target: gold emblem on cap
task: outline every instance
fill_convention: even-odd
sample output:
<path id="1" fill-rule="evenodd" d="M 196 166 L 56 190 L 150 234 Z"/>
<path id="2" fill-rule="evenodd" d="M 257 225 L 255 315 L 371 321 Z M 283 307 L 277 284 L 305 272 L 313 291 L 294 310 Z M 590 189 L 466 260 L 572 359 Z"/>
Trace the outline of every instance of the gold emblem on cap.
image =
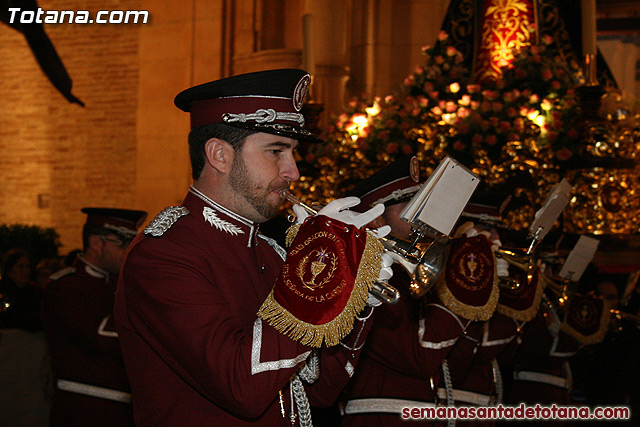
<path id="1" fill-rule="evenodd" d="M 418 158 L 415 156 L 413 156 L 410 161 L 409 169 L 411 180 L 412 178 L 415 182 L 419 182 L 420 178 L 420 164 Z"/>
<path id="2" fill-rule="evenodd" d="M 304 101 L 308 93 L 309 87 L 311 82 L 311 78 L 309 74 L 302 77 L 296 86 L 294 90 L 292 101 L 294 107 L 296 111 L 300 111 L 304 103 Z"/>

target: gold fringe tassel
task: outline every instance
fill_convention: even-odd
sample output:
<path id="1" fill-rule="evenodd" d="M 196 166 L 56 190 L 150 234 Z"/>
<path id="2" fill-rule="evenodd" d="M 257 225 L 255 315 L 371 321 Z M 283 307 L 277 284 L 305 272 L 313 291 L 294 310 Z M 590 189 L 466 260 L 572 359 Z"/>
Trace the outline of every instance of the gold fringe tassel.
<path id="1" fill-rule="evenodd" d="M 458 315 L 468 320 L 477 321 L 485 321 L 491 318 L 496 307 L 499 297 L 499 291 L 496 268 L 494 265 L 494 271 L 492 289 L 487 302 L 482 306 L 474 306 L 466 304 L 458 300 L 451 292 L 448 288 L 444 279 L 441 279 L 436 285 L 436 291 L 438 296 L 445 306 Z"/>
<path id="2" fill-rule="evenodd" d="M 496 307 L 496 312 L 502 314 L 515 320 L 527 322 L 533 319 L 537 314 L 539 310 L 544 290 L 546 286 L 546 281 L 542 278 L 542 274 L 538 274 L 537 286 L 532 305 L 528 308 L 524 310 L 517 310 L 499 303 Z"/>
<path id="3" fill-rule="evenodd" d="M 603 340 L 607 333 L 611 315 L 610 309 L 610 305 L 605 301 L 603 305 L 603 312 L 600 320 L 599 329 L 593 334 L 588 336 L 581 333 L 576 330 L 565 322 L 561 323 L 560 330 L 574 338 L 583 345 L 590 345 L 599 343 Z"/>

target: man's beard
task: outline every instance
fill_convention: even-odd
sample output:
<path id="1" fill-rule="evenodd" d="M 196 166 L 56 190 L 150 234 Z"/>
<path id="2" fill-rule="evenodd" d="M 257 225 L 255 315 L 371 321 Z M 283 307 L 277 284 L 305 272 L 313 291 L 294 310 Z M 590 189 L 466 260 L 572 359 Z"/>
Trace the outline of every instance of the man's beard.
<path id="1" fill-rule="evenodd" d="M 286 183 L 280 186 L 275 186 L 269 183 L 265 189 L 262 189 L 259 184 L 253 181 L 241 155 L 240 152 L 236 152 L 232 165 L 230 176 L 230 184 L 233 189 L 250 203 L 263 218 L 268 219 L 275 217 L 281 205 L 270 205 L 268 201 L 268 197 L 270 193 L 288 187 Z"/>

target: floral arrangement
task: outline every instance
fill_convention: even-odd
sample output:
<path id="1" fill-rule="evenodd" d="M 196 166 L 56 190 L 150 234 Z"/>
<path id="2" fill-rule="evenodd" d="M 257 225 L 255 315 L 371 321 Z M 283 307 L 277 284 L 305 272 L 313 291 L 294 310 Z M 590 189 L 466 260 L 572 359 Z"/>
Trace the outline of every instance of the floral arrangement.
<path id="1" fill-rule="evenodd" d="M 308 184 L 304 191 L 315 201 L 322 202 L 345 194 L 355 183 L 391 162 L 396 155 L 415 154 L 421 161 L 425 177 L 448 154 L 481 176 L 484 189 L 497 191 L 506 190 L 512 195 L 511 211 L 507 213 L 506 224 L 516 229 L 526 228 L 552 187 L 561 180 L 567 168 L 586 155 L 616 156 L 626 152 L 630 157 L 640 150 L 635 141 L 640 141 L 640 126 L 635 125 L 630 132 L 628 123 L 618 132 L 600 129 L 581 120 L 580 88 L 585 86 L 580 66 L 574 61 L 565 60 L 551 35 L 541 36 L 539 44 L 527 45 L 514 54 L 514 60 L 502 70 L 502 78 L 496 81 L 479 81 L 473 71 L 464 66 L 463 58 L 446 33 L 440 32 L 434 45 L 422 48 L 425 61 L 408 76 L 393 95 L 369 99 L 365 96 L 352 99 L 346 111 L 335 117 L 326 130 L 327 144 L 307 152 L 309 162 L 318 165 L 318 174 Z M 606 88 L 610 106 L 605 112 L 608 124 L 639 117 L 619 107 L 619 99 L 610 88 Z M 585 144 L 585 135 L 592 135 L 592 144 Z M 620 142 L 627 138 L 626 151 L 620 148 Z M 610 120 L 612 115 L 621 116 L 620 120 Z"/>

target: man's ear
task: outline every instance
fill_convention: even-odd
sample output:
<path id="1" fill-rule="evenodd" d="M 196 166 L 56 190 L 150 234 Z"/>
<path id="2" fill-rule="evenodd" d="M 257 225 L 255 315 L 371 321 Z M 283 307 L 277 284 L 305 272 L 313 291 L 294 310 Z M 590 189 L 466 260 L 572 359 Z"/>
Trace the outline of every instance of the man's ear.
<path id="1" fill-rule="evenodd" d="M 210 138 L 205 144 L 205 153 L 207 161 L 214 169 L 221 173 L 225 174 L 230 172 L 233 161 L 234 155 L 235 154 L 232 146 L 225 141 L 217 138 Z"/>

